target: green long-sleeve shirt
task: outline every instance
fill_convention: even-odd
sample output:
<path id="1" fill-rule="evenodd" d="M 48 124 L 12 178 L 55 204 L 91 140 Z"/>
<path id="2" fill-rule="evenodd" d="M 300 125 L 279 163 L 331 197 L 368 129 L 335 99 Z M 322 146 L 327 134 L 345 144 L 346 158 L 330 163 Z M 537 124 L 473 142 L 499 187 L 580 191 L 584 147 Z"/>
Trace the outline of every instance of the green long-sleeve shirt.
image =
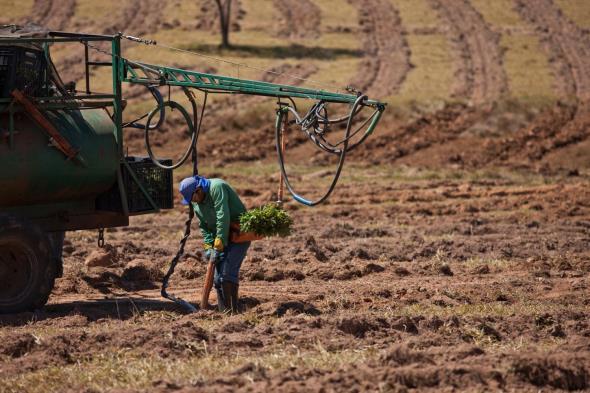
<path id="1" fill-rule="evenodd" d="M 229 244 L 229 234 L 230 222 L 239 222 L 239 216 L 247 210 L 235 190 L 224 180 L 215 178 L 210 180 L 211 182 L 209 190 L 202 203 L 192 203 L 194 211 L 199 220 L 199 224 L 205 244 L 213 244 L 216 237 L 221 238 L 225 247 Z"/>

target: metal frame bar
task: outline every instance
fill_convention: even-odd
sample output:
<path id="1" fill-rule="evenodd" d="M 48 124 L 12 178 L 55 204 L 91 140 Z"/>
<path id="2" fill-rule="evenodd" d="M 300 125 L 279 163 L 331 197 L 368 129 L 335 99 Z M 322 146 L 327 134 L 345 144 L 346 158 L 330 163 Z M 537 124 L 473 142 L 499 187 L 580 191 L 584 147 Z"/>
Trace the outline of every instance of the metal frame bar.
<path id="1" fill-rule="evenodd" d="M 112 55 L 111 60 L 113 88 L 113 119 L 115 127 L 114 133 L 119 148 L 118 152 L 120 163 L 117 173 L 117 179 L 121 200 L 122 208 L 125 215 L 129 216 L 129 210 L 127 196 L 122 176 L 122 164 L 126 167 L 134 180 L 138 181 L 132 169 L 128 165 L 124 156 L 124 152 L 122 132 L 122 97 L 120 73 L 119 71 L 121 51 L 120 40 L 120 36 L 113 36 L 111 42 L 111 51 Z M 151 202 L 149 195 L 140 184 L 140 189 Z"/>
<path id="2" fill-rule="evenodd" d="M 85 80 L 86 94 L 90 94 L 90 89 L 89 68 L 89 58 L 88 43 L 84 41 L 84 48 L 85 68 Z"/>
<path id="3" fill-rule="evenodd" d="M 85 41 L 89 42 L 93 42 L 106 41 L 105 37 L 96 37 L 81 35 L 77 38 L 39 38 L 0 38 L 0 42 L 4 44 L 11 44 L 34 43 L 55 43 L 78 42 Z M 111 36 L 104 36 L 110 40 Z"/>
<path id="4" fill-rule="evenodd" d="M 57 96 L 39 97 L 35 97 L 35 102 L 42 102 L 49 101 L 47 102 L 58 101 L 69 101 L 73 100 L 96 99 L 114 99 L 116 98 L 114 94 L 102 93 L 100 94 L 94 94 L 86 95 L 86 94 L 66 96 Z M 9 98 L 0 98 L 0 103 L 10 103 L 12 100 Z"/>
<path id="5" fill-rule="evenodd" d="M 357 98 L 357 95 L 335 93 L 321 90 L 243 79 L 180 69 L 176 68 L 128 61 L 122 58 L 123 68 L 122 81 L 127 83 L 148 84 L 156 84 L 173 86 L 188 87 L 210 91 L 246 94 L 275 97 L 312 99 L 328 102 L 353 104 Z M 365 105 L 376 107 L 386 105 L 374 100 L 366 100 Z M 136 70 L 141 70 L 143 77 Z"/>
<path id="6" fill-rule="evenodd" d="M 14 109 L 12 105 L 10 105 L 8 111 L 9 109 L 9 148 L 12 150 L 14 147 L 14 132 L 15 134 L 14 125 Z"/>

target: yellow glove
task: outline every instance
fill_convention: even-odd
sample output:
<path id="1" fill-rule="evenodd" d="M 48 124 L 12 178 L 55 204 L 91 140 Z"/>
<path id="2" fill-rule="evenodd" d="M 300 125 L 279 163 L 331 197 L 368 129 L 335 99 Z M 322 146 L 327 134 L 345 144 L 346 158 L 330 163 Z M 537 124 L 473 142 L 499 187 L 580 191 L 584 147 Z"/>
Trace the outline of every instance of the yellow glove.
<path id="1" fill-rule="evenodd" d="M 203 247 L 205 249 L 203 250 L 208 250 L 213 248 L 213 245 L 211 244 L 205 243 Z"/>
<path id="2" fill-rule="evenodd" d="M 218 251 L 221 252 L 225 249 L 224 248 L 223 242 L 221 238 L 217 237 L 214 242 L 213 248 Z"/>

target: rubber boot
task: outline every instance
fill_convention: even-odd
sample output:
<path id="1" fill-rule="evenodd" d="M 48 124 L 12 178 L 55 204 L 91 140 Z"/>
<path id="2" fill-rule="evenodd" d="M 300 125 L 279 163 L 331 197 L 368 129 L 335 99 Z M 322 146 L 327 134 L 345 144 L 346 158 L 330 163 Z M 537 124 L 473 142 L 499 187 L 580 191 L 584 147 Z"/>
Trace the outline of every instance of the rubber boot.
<path id="1" fill-rule="evenodd" d="M 235 303 L 235 311 L 232 312 L 237 313 L 238 313 L 242 311 L 240 308 L 239 303 L 239 295 L 238 297 L 239 284 L 234 284 L 234 286 L 232 292 L 232 301 L 234 305 Z"/>
<path id="2" fill-rule="evenodd" d="M 239 313 L 238 306 L 238 284 L 231 282 L 223 282 L 222 285 L 223 296 L 225 308 L 224 312 Z"/>
<path id="3" fill-rule="evenodd" d="M 225 312 L 226 310 L 224 296 L 223 292 L 222 287 L 216 287 L 217 299 L 218 310 L 221 312 Z"/>

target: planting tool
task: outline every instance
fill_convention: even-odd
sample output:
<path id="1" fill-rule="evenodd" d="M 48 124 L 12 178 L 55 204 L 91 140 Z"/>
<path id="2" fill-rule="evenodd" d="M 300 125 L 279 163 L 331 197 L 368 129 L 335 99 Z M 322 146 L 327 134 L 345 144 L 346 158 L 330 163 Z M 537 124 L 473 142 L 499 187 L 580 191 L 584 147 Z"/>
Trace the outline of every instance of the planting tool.
<path id="1" fill-rule="evenodd" d="M 202 292 L 200 307 L 204 310 L 208 308 L 209 306 L 208 300 L 213 286 L 215 266 L 217 261 L 216 262 L 216 258 L 215 253 L 211 253 L 210 256 L 207 267 L 207 270 L 203 287 Z"/>

